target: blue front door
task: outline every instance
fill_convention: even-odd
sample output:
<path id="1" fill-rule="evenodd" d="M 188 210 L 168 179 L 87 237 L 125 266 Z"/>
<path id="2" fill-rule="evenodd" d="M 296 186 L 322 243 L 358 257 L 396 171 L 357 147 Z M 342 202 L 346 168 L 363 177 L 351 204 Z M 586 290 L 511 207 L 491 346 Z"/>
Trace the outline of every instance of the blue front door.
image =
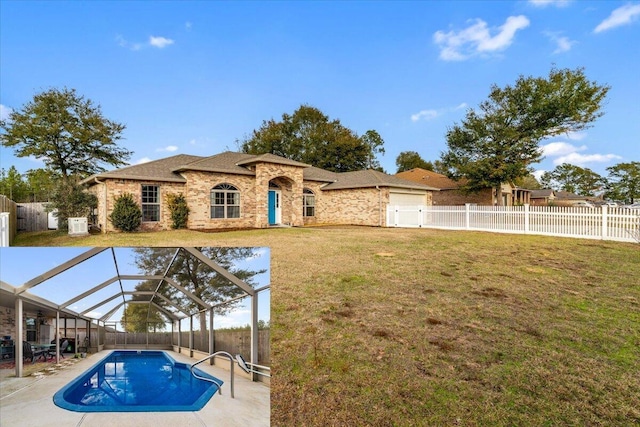
<path id="1" fill-rule="evenodd" d="M 276 224 L 276 192 L 274 191 L 269 191 L 268 194 L 268 219 L 269 225 L 273 225 Z"/>

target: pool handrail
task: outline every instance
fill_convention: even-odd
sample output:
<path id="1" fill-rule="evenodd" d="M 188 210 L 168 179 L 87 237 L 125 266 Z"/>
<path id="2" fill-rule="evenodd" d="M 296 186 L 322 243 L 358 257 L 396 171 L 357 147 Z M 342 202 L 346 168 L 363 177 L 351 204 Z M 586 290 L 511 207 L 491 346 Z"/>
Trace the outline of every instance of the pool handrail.
<path id="1" fill-rule="evenodd" d="M 234 357 L 229 353 L 225 351 L 217 351 L 198 361 L 191 365 L 190 365 L 189 369 L 192 375 L 196 378 L 206 381 L 213 382 L 218 388 L 219 395 L 221 392 L 221 385 L 215 380 L 210 378 L 204 377 L 195 373 L 193 369 L 197 365 L 203 362 L 212 358 L 220 355 L 228 357 L 230 361 L 230 381 L 231 397 L 234 398 Z"/>

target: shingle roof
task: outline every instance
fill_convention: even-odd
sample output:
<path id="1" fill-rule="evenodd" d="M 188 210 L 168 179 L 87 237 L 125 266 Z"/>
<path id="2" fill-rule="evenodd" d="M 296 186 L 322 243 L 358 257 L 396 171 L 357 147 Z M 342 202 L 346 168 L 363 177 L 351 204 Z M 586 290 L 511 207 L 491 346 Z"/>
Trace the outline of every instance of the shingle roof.
<path id="1" fill-rule="evenodd" d="M 461 184 L 441 174 L 421 168 L 416 168 L 398 173 L 395 176 L 414 182 L 429 186 L 438 189 L 443 190 L 458 189 L 461 185 Z"/>
<path id="2" fill-rule="evenodd" d="M 203 159 L 199 156 L 181 154 L 166 158 L 135 165 L 128 166 L 118 169 L 94 175 L 82 181 L 81 184 L 88 184 L 96 179 L 102 179 L 106 178 L 119 179 L 148 180 L 174 182 L 187 182 L 180 174 L 173 171 L 178 165 L 186 164 Z"/>
<path id="3" fill-rule="evenodd" d="M 250 154 L 231 152 L 227 151 L 219 154 L 200 159 L 196 161 L 177 166 L 174 170 L 175 171 L 195 170 L 202 171 L 228 173 L 247 175 L 254 175 L 254 172 L 245 167 L 239 166 L 239 164 L 258 157 Z"/>
<path id="4" fill-rule="evenodd" d="M 333 182 L 337 181 L 339 175 L 338 173 L 326 170 L 312 166 L 304 169 L 303 172 L 303 179 L 308 181 L 329 182 Z"/>
<path id="5" fill-rule="evenodd" d="M 564 191 L 558 191 L 555 193 L 557 199 L 565 199 L 569 200 L 570 199 L 575 199 L 584 200 L 587 198 L 584 196 L 576 195 L 576 194 Z"/>
<path id="6" fill-rule="evenodd" d="M 347 172 L 336 174 L 338 180 L 321 188 L 323 191 L 330 190 L 376 187 L 376 186 L 387 187 L 406 188 L 428 190 L 439 190 L 436 188 L 403 179 L 396 176 L 390 175 L 374 170 L 365 170 L 361 171 Z"/>
<path id="7" fill-rule="evenodd" d="M 137 165 L 133 165 L 87 178 L 81 183 L 91 185 L 97 179 L 107 178 L 173 182 L 187 182 L 180 172 L 190 170 L 248 175 L 255 175 L 254 171 L 245 166 L 260 162 L 265 162 L 303 167 L 304 180 L 329 183 L 322 190 L 331 190 L 373 187 L 377 186 L 429 190 L 439 190 L 433 186 L 414 182 L 373 170 L 369 170 L 341 173 L 336 173 L 271 154 L 266 154 L 258 156 L 244 153 L 225 152 L 209 157 L 205 157 L 186 155 L 178 155 Z"/>
<path id="8" fill-rule="evenodd" d="M 537 190 L 531 190 L 531 194 L 530 197 L 533 198 L 548 198 L 554 196 L 554 192 L 553 189 L 539 189 Z"/>
<path id="9" fill-rule="evenodd" d="M 268 153 L 266 154 L 258 155 L 241 161 L 236 164 L 241 165 L 247 165 L 262 162 L 279 164 L 292 166 L 303 167 L 309 167 L 310 165 L 293 160 L 289 159 L 279 156 L 272 154 Z"/>

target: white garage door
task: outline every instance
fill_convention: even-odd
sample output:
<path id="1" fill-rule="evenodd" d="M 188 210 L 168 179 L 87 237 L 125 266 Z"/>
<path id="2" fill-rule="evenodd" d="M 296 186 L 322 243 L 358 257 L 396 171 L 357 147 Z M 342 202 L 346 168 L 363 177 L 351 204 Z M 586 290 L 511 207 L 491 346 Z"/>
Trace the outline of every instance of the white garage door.
<path id="1" fill-rule="evenodd" d="M 425 205 L 425 194 L 410 193 L 396 192 L 390 192 L 389 197 L 389 206 L 412 206 Z"/>

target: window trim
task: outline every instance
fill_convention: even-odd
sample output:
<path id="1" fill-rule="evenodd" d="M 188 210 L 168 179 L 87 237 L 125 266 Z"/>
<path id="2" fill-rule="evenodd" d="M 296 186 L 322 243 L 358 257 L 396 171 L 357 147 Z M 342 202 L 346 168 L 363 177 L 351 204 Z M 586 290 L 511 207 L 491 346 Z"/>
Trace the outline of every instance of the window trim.
<path id="1" fill-rule="evenodd" d="M 228 183 L 220 183 L 210 189 L 210 206 L 209 219 L 214 220 L 227 220 L 240 219 L 242 214 L 241 209 L 241 193 L 236 186 Z M 214 207 L 221 208 L 224 216 L 214 216 Z M 217 198 L 216 193 L 221 194 L 222 203 L 215 203 Z M 229 216 L 229 212 L 237 212 L 237 216 Z M 232 195 L 233 204 L 229 203 L 230 200 L 229 195 Z"/>
<path id="2" fill-rule="evenodd" d="M 161 201 L 160 192 L 160 185 L 156 184 L 141 184 L 141 202 L 142 222 L 153 223 L 160 222 L 161 218 L 161 206 L 160 199 Z M 156 202 L 145 202 L 145 187 L 155 187 L 155 196 Z M 149 217 L 145 215 L 145 207 L 156 207 L 157 211 L 157 219 L 146 219 Z"/>
<path id="3" fill-rule="evenodd" d="M 307 188 L 303 188 L 303 216 L 308 218 L 315 217 L 316 201 L 316 197 L 314 192 Z M 308 209 L 312 209 L 313 214 L 311 215 L 308 214 Z M 309 204 L 308 201 L 310 199 L 314 200 L 312 204 Z"/>

